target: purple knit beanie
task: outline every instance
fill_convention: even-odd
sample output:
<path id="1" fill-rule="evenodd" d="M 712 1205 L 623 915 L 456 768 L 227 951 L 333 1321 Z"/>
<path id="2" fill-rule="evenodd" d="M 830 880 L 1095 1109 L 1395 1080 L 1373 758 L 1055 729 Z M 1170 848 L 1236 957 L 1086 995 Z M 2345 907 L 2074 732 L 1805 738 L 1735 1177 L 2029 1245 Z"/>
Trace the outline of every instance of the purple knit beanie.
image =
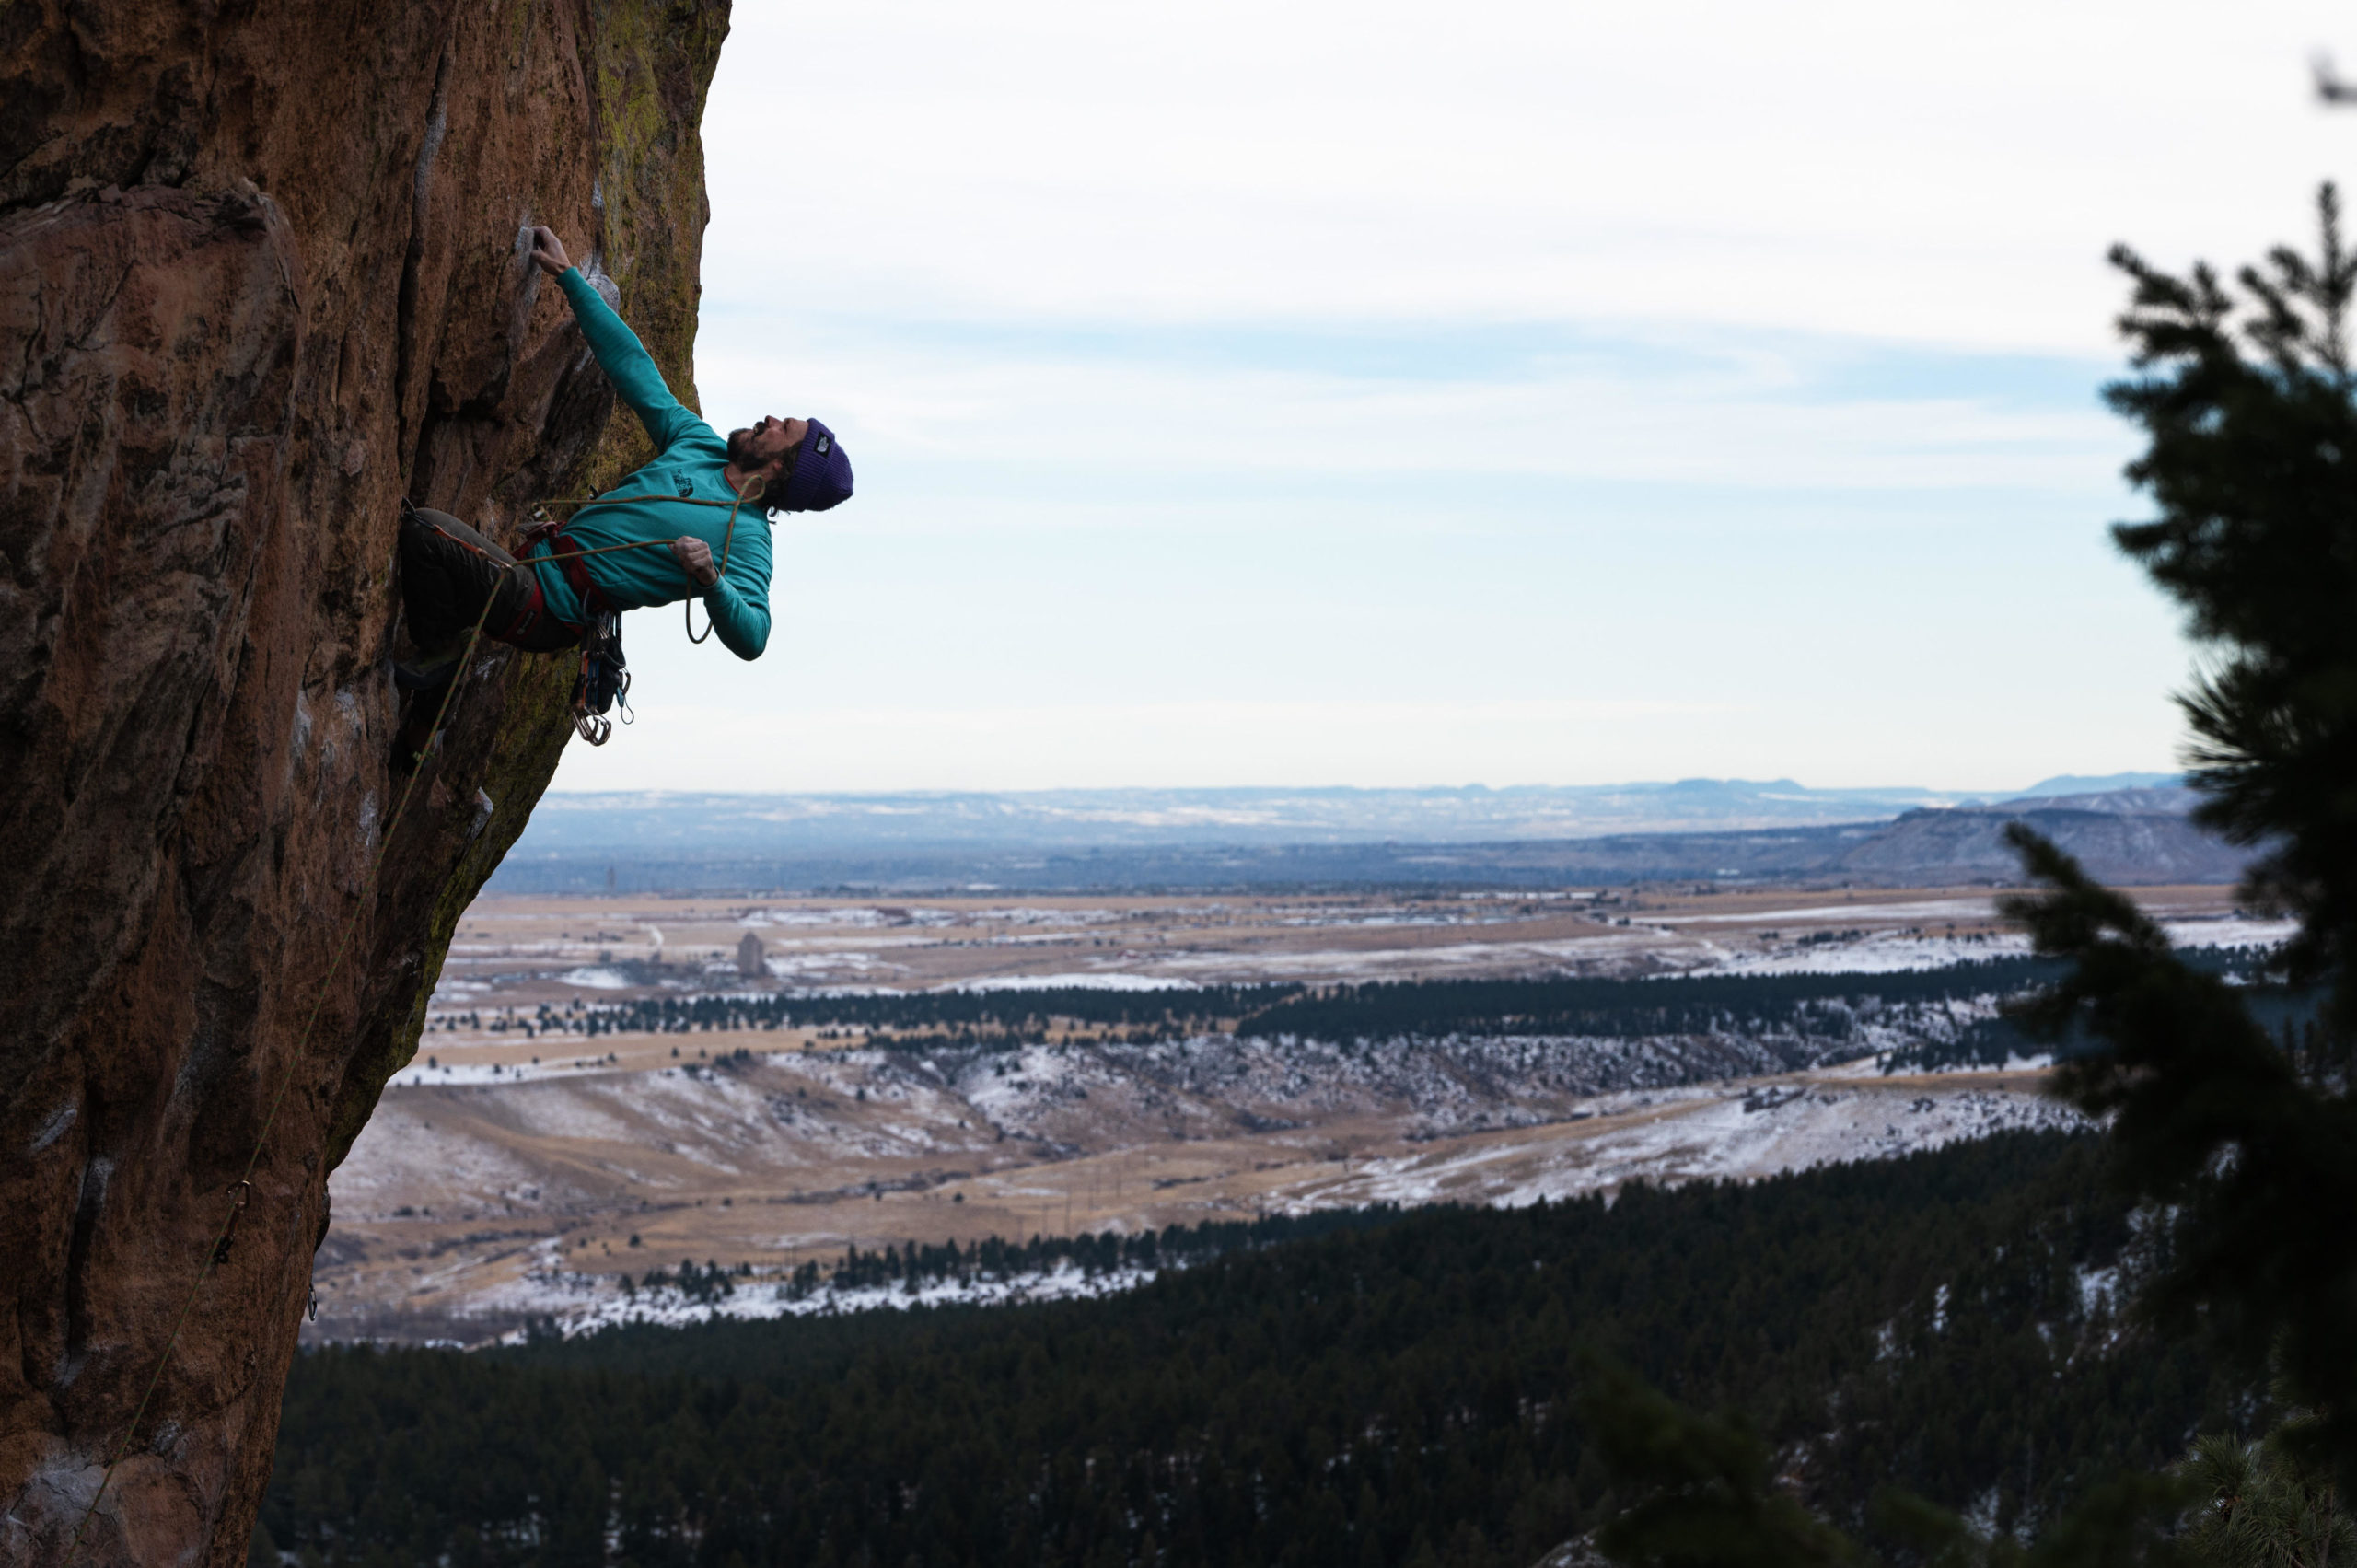
<path id="1" fill-rule="evenodd" d="M 851 497 L 854 486 L 852 468 L 833 433 L 818 420 L 810 418 L 800 451 L 786 480 L 780 505 L 789 511 L 825 511 Z"/>

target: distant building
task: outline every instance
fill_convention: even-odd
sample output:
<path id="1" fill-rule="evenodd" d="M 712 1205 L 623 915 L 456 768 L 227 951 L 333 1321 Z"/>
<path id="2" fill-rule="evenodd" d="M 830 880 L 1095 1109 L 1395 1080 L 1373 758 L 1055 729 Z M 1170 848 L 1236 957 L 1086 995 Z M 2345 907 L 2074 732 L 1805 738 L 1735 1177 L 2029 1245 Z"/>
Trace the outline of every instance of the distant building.
<path id="1" fill-rule="evenodd" d="M 767 973 L 764 959 L 764 945 L 757 934 L 748 931 L 741 939 L 737 948 L 737 966 L 741 976 L 748 979 L 763 978 Z"/>

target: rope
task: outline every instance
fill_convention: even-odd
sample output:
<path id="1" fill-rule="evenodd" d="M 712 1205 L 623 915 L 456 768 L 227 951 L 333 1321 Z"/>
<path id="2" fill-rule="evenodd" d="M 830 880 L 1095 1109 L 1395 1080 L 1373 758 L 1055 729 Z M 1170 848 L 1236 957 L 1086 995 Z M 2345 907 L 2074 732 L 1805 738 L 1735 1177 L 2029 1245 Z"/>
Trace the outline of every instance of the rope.
<path id="1" fill-rule="evenodd" d="M 581 507 L 644 501 L 717 506 L 725 504 L 711 499 L 650 494 L 642 495 L 552 499 L 535 503 L 535 506 L 571 505 Z M 764 493 L 767 482 L 759 476 L 748 476 L 753 482 L 727 504 L 728 513 L 714 583 L 724 580 L 733 536 L 734 518 L 742 505 Z M 714 629 L 708 618 L 705 633 L 699 636 L 692 626 L 692 604 L 694 594 L 682 600 L 684 628 L 691 644 L 700 645 L 711 638 Z M 645 540 L 575 552 L 584 556 L 622 550 L 651 547 L 668 548 L 669 540 Z M 704 588 L 690 575 L 691 587 Z"/>
<path id="2" fill-rule="evenodd" d="M 77 1522 L 60 1568 L 69 1568 L 121 1462 L 127 1457 L 145 1411 L 169 1365 L 192 1309 L 214 1270 L 226 1261 L 234 1232 L 252 1193 L 252 1178 L 338 974 L 423 771 L 423 761 L 440 734 L 496 597 L 496 590 L 487 593 L 417 760 L 390 814 L 353 908 L 339 936 L 317 999 L 299 1033 L 238 1180 L 229 1190 L 236 1194 L 226 1218 L 203 1254 L 154 1373 L 147 1382 L 122 1441 L 105 1465 L 99 1485 Z M 586 505 L 650 500 L 718 506 L 723 503 L 691 497 L 647 495 L 549 501 L 536 504 Z M 724 576 L 737 508 L 761 492 L 757 482 L 731 502 L 715 584 Z M 669 548 L 670 540 L 643 540 L 576 552 L 583 556 L 642 548 Z M 519 559 L 502 564 L 505 570 L 521 570 L 537 563 Z M 490 561 L 488 553 L 470 544 L 467 547 Z"/>

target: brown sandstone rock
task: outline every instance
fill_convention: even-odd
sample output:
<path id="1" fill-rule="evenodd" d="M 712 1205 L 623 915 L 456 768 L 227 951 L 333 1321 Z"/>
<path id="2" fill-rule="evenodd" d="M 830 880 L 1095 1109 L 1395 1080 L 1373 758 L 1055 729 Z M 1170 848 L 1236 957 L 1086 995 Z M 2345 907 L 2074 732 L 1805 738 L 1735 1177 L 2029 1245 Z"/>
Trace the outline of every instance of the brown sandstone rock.
<path id="1" fill-rule="evenodd" d="M 441 750 L 389 837 L 397 499 L 403 494 L 511 536 L 526 502 L 616 478 L 641 451 L 561 303 L 520 255 L 518 230 L 546 221 L 615 286 L 624 311 L 684 391 L 704 210 L 697 121 L 727 18 L 725 2 L 585 0 L 564 5 L 15 3 L 0 15 L 0 1562 L 60 1562 L 117 1448 L 122 1450 L 76 1558 L 90 1564 L 243 1562 L 335 1165 L 414 1042 L 456 918 L 523 825 L 564 743 L 571 663 L 489 647 L 473 660 Z M 234 1210 L 236 1225 L 219 1267 L 203 1265 Z"/>

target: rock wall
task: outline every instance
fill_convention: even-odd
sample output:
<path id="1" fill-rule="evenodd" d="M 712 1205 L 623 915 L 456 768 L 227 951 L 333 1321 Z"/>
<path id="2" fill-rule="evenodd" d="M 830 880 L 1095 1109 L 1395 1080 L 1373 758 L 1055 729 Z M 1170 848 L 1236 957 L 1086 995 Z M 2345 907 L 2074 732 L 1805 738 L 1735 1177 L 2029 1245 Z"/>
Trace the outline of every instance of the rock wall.
<path id="1" fill-rule="evenodd" d="M 617 478 L 641 452 L 555 291 L 523 260 L 518 230 L 545 221 L 601 274 L 685 397 L 704 209 L 697 122 L 727 19 L 726 0 L 419 0 L 13 2 L 0 12 L 0 1562 L 61 1562 L 113 1455 L 122 1454 L 77 1550 L 83 1563 L 242 1563 L 327 1210 L 326 1180 L 414 1040 L 454 921 L 522 826 L 566 741 L 570 663 L 493 647 L 473 661 L 444 745 L 391 833 L 396 503 L 403 494 L 509 536 L 526 502 Z"/>

